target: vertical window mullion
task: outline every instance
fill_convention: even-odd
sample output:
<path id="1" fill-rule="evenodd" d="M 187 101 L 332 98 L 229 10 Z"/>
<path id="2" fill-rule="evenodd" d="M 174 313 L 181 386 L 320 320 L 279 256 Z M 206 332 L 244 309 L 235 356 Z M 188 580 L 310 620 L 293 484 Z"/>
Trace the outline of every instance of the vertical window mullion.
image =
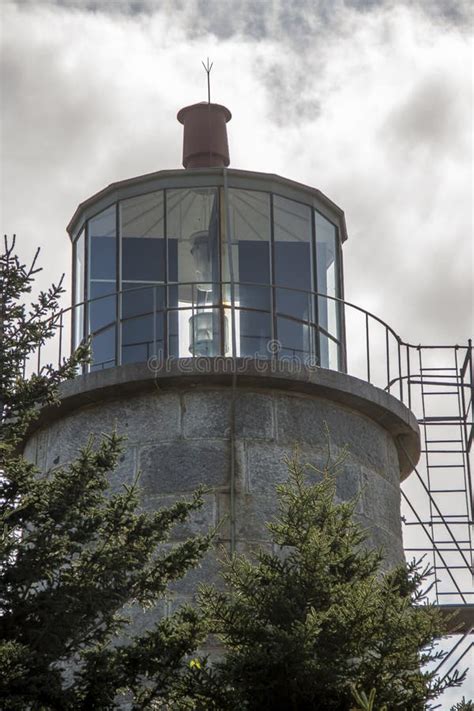
<path id="1" fill-rule="evenodd" d="M 116 219 L 115 231 L 116 243 L 116 348 L 115 361 L 116 365 L 121 365 L 122 361 L 122 277 L 122 254 L 121 231 L 121 208 L 120 201 L 117 201 L 115 213 Z"/>
<path id="2" fill-rule="evenodd" d="M 317 249 L 315 212 L 314 207 L 311 211 L 312 235 L 311 241 L 313 276 L 313 286 L 314 292 L 312 300 L 313 307 L 314 321 L 316 325 L 313 330 L 314 332 L 316 355 L 317 363 L 319 367 L 321 364 L 320 332 L 319 329 L 319 305 L 317 293 L 318 293 Z"/>
<path id="3" fill-rule="evenodd" d="M 270 193 L 270 273 L 271 295 L 270 303 L 271 313 L 271 322 L 272 328 L 271 339 L 276 343 L 278 336 L 276 310 L 275 274 L 275 246 L 274 223 L 274 197 L 273 193 Z M 274 355 L 272 347 L 271 350 L 271 355 Z M 278 351 L 275 355 L 278 357 Z"/>
<path id="4" fill-rule="evenodd" d="M 222 267 L 223 253 L 222 248 L 223 244 L 222 237 L 222 213 L 223 209 L 222 192 L 222 188 L 218 187 L 216 195 L 218 217 L 217 221 L 218 237 L 217 241 L 218 261 L 218 268 L 217 272 L 218 286 L 217 290 L 219 307 L 218 306 L 220 335 L 220 355 L 225 356 L 226 354 L 226 317 L 223 303 L 224 299 L 223 272 Z M 215 286 L 214 284 L 213 289 L 214 291 Z"/>
<path id="5" fill-rule="evenodd" d="M 83 316 L 83 337 L 87 339 L 90 335 L 89 318 L 89 296 L 90 292 L 89 285 L 89 273 L 90 275 L 89 260 L 90 251 L 89 238 L 90 233 L 89 226 L 89 220 L 86 221 L 84 233 L 84 303 Z M 83 372 L 86 372 L 90 370 L 90 364 L 84 364 L 83 368 Z"/>
<path id="6" fill-rule="evenodd" d="M 170 350 L 169 347 L 169 296 L 168 277 L 169 271 L 168 266 L 169 252 L 167 222 L 167 192 L 166 188 L 163 192 L 163 221 L 164 243 L 164 293 L 163 298 L 164 312 L 162 316 L 163 322 L 163 357 L 164 359 L 168 358 Z"/>
<path id="7" fill-rule="evenodd" d="M 339 327 L 340 331 L 339 336 L 340 340 L 341 356 L 340 368 L 343 372 L 347 372 L 347 347 L 346 340 L 345 317 L 345 307 L 344 303 L 339 303 Z M 344 301 L 345 297 L 344 292 L 343 265 L 342 245 L 339 227 L 337 230 L 337 247 L 338 293 L 339 298 Z"/>
<path id="8" fill-rule="evenodd" d="M 75 343 L 76 337 L 77 309 L 77 289 L 76 285 L 77 279 L 77 246 L 80 239 L 80 231 L 72 246 L 72 305 L 71 332 L 71 353 L 73 353 L 77 344 Z"/>

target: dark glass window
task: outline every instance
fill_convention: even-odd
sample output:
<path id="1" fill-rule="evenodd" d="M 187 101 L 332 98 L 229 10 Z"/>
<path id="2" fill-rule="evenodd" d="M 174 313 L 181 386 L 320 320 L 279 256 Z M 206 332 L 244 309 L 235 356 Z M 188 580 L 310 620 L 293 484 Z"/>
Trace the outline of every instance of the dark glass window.
<path id="1" fill-rule="evenodd" d="M 90 286 L 89 321 L 91 332 L 95 332 L 111 324 L 116 318 L 116 297 L 114 285 L 110 282 L 91 281 Z"/>
<path id="2" fill-rule="evenodd" d="M 339 281 L 337 251 L 337 232 L 336 227 L 316 211 L 315 215 L 316 235 L 317 281 L 318 292 L 333 297 L 339 297 Z M 318 314 L 319 326 L 331 335 L 338 341 L 340 340 L 340 307 L 336 300 L 318 296 Z M 320 342 L 320 357 L 322 366 L 337 369 L 339 365 L 339 347 L 321 333 Z"/>
<path id="3" fill-rule="evenodd" d="M 121 213 L 122 265 L 121 325 L 122 363 L 145 361 L 163 349 L 163 324 L 165 260 L 164 209 L 163 191 L 159 191 L 120 202 Z"/>
<path id="4" fill-rule="evenodd" d="M 122 281 L 155 282 L 163 282 L 165 277 L 164 225 L 163 194 L 161 191 L 121 201 L 122 272 Z"/>
<path id="5" fill-rule="evenodd" d="M 91 280 L 105 280 L 115 282 L 116 276 L 116 207 L 113 205 L 89 221 L 89 250 L 89 275 Z"/>
<path id="6" fill-rule="evenodd" d="M 84 335 L 84 307 L 82 303 L 84 300 L 85 276 L 85 245 L 84 228 L 81 232 L 74 245 L 74 260 L 75 282 L 74 304 L 77 305 L 74 309 L 73 319 L 74 325 L 74 347 L 76 348 L 82 340 Z"/>
<path id="7" fill-rule="evenodd" d="M 145 362 L 151 357 L 163 349 L 163 313 L 154 314 L 149 314 L 122 321 L 122 363 L 139 362 Z"/>
<path id="8" fill-rule="evenodd" d="M 100 370 L 115 365 L 116 324 L 115 324 L 101 331 L 92 337 L 92 359 L 91 371 Z"/>
<path id="9" fill-rule="evenodd" d="M 122 363 L 147 361 L 150 357 L 163 351 L 164 295 L 165 289 L 163 285 L 158 286 L 154 284 L 142 284 L 138 286 L 131 282 L 123 284 L 122 303 Z"/>
<path id="10" fill-rule="evenodd" d="M 234 278 L 237 285 L 235 294 L 236 304 L 236 330 L 240 335 L 240 342 L 237 346 L 237 355 L 246 356 L 270 357 L 268 344 L 272 336 L 271 302 L 270 237 L 271 232 L 270 209 L 270 195 L 262 192 L 229 189 L 229 216 L 232 253 L 229 254 L 227 241 L 224 242 L 223 272 L 225 281 L 229 281 L 231 272 L 229 259 L 232 257 Z"/>
<path id="11" fill-rule="evenodd" d="M 281 345 L 283 353 L 304 357 L 310 351 L 310 327 L 300 322 L 307 321 L 313 318 L 311 291 L 313 287 L 312 280 L 311 244 L 312 238 L 311 209 L 306 205 L 274 195 L 273 213 L 274 221 L 274 245 L 275 285 L 286 288 L 276 288 L 277 332 L 277 338 Z M 281 316 L 292 317 L 293 320 Z"/>
<path id="12" fill-rule="evenodd" d="M 172 311 L 169 315 L 170 353 L 182 357 L 192 355 L 217 355 L 221 352 L 219 318 L 214 318 L 212 306 L 219 303 L 220 294 L 219 281 L 219 235 L 218 194 L 216 188 L 198 188 L 194 189 L 167 191 L 167 218 L 169 301 Z M 171 285 L 173 281 L 180 282 L 179 287 Z"/>
<path id="13" fill-rule="evenodd" d="M 94 364 L 98 367 L 107 367 L 115 364 L 115 331 L 116 309 L 116 258 L 117 248 L 116 225 L 116 206 L 113 205 L 89 221 L 89 323 L 89 332 L 94 336 L 92 345 Z"/>

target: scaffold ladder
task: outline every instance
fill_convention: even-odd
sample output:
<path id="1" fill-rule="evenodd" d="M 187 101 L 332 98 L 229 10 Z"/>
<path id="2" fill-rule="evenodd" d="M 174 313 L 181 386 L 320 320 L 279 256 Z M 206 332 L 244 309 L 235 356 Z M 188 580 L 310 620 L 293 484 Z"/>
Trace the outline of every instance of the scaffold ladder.
<path id="1" fill-rule="evenodd" d="M 440 367 L 424 366 L 422 350 L 419 348 L 420 389 L 422 412 L 419 422 L 423 439 L 422 453 L 427 486 L 429 491 L 430 530 L 434 545 L 433 554 L 433 565 L 436 578 L 435 586 L 437 602 L 441 604 L 450 604 L 459 597 L 463 604 L 474 601 L 474 592 L 470 595 L 467 586 L 467 572 L 472 584 L 473 558 L 472 521 L 473 502 L 471 486 L 469 454 L 472 443 L 472 424 L 468 420 L 472 404 L 472 385 L 469 381 L 470 351 L 461 365 L 458 361 L 458 350 L 454 348 L 452 354 L 454 365 Z M 459 590 L 454 586 L 451 578 L 446 575 L 447 567 L 458 580 Z"/>
<path id="2" fill-rule="evenodd" d="M 417 373 L 411 374 L 409 381 L 412 405 L 418 420 L 422 442 L 421 459 L 414 473 L 418 487 L 417 494 L 422 493 L 425 499 L 422 505 L 413 493 L 411 499 L 404 494 L 404 498 L 415 518 L 405 521 L 408 527 L 415 526 L 419 532 L 419 543 L 405 549 L 417 557 L 421 554 L 428 555 L 435 575 L 434 600 L 442 609 L 457 611 L 461 636 L 453 637 L 453 645 L 448 656 L 437 671 L 443 674 L 459 667 L 473 647 L 472 636 L 474 629 L 474 600 L 473 497 L 470 454 L 473 442 L 473 368 L 472 345 L 470 340 L 467 348 L 456 346 L 443 348 L 417 347 Z"/>

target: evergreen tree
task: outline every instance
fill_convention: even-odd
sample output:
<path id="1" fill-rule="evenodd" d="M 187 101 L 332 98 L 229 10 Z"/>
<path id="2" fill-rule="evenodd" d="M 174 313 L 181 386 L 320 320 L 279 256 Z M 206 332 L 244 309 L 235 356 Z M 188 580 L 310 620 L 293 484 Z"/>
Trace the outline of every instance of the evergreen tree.
<path id="1" fill-rule="evenodd" d="M 202 640 L 202 622 L 194 609 L 185 606 L 141 636 L 128 635 L 126 607 L 153 606 L 165 595 L 168 583 L 184 575 L 188 569 L 196 565 L 210 544 L 210 536 L 196 537 L 170 549 L 161 547 L 174 525 L 181 522 L 202 505 L 201 493 L 154 513 L 142 513 L 139 508 L 139 491 L 136 483 L 113 495 L 108 491 L 108 474 L 113 470 L 122 449 L 121 439 L 113 433 L 98 443 L 90 442 L 70 466 L 41 474 L 20 454 L 24 437 L 41 407 L 57 402 L 59 383 L 75 376 L 78 366 L 87 359 L 88 349 L 85 345 L 56 368 L 50 365 L 28 378 L 23 374 L 24 362 L 54 335 L 58 326 L 59 300 L 63 290 L 60 283 L 41 293 L 30 308 L 25 304 L 37 274 L 36 258 L 28 269 L 14 253 L 15 243 L 5 241 L 5 249 L 0 259 L 0 513 L 1 517 L 0 570 L 2 583 L 0 595 L 0 708 L 10 711 L 84 710 L 117 708 L 117 694 L 125 694 L 133 709 L 151 708 L 171 698 L 188 656 Z"/>
<path id="2" fill-rule="evenodd" d="M 468 700 L 463 696 L 462 700 L 456 704 L 452 707 L 451 711 L 474 711 L 474 703 L 472 700 Z"/>
<path id="3" fill-rule="evenodd" d="M 228 588 L 222 592 L 209 587 L 201 592 L 201 604 L 208 620 L 210 631 L 218 635 L 223 645 L 223 657 L 212 666 L 200 659 L 189 672 L 187 693 L 199 709 L 243 709 L 263 711 L 346 711 L 356 709 L 415 711 L 423 709 L 446 688 L 462 684 L 464 676 L 456 673 L 443 681 L 424 669 L 426 664 L 444 658 L 445 653 L 436 649 L 436 640 L 445 633 L 445 621 L 435 607 L 426 603 L 426 593 L 421 590 L 429 570 L 422 570 L 414 563 L 385 572 L 381 552 L 365 547 L 366 533 L 354 519 L 356 500 L 340 503 L 335 500 L 338 461 L 317 472 L 318 481 L 309 485 L 305 478 L 305 469 L 296 457 L 289 461 L 289 480 L 277 488 L 280 515 L 268 525 L 273 543 L 273 552 L 261 550 L 254 561 L 238 556 L 224 562 L 224 578 Z"/>

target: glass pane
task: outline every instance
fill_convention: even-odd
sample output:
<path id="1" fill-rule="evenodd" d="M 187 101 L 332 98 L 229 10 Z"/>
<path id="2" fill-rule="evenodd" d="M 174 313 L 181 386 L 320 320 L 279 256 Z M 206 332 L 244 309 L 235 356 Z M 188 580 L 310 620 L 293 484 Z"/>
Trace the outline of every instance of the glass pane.
<path id="1" fill-rule="evenodd" d="M 214 357 L 220 354 L 221 350 L 220 345 L 220 310 L 216 309 L 199 309 L 189 319 L 189 340 L 188 351 L 194 356 L 199 356 Z"/>
<path id="2" fill-rule="evenodd" d="M 316 233 L 317 280 L 318 292 L 334 297 L 339 297 L 339 283 L 337 259 L 337 234 L 336 227 L 317 212 L 315 213 Z M 318 298 L 318 313 L 319 325 L 339 339 L 339 306 L 335 300 L 324 298 Z"/>
<path id="3" fill-rule="evenodd" d="M 146 362 L 152 355 L 156 355 L 163 350 L 164 295 L 165 286 L 146 285 L 135 282 L 125 282 L 123 286 L 122 301 L 122 363 L 139 362 Z"/>
<path id="4" fill-rule="evenodd" d="M 239 320 L 240 342 L 237 343 L 237 356 L 244 355 L 263 357 L 271 356 L 266 346 L 272 337 L 271 318 L 271 290 L 269 285 L 271 281 L 270 260 L 270 236 L 271 232 L 270 213 L 270 195 L 262 192 L 229 189 L 229 217 L 232 254 L 229 254 L 227 241 L 224 241 L 224 252 L 223 267 L 224 281 L 230 281 L 230 267 L 229 258 L 232 257 L 234 278 L 236 283 L 235 306 L 243 308 L 248 307 L 267 312 L 268 313 L 253 313 L 243 310 L 235 315 Z M 229 290 L 226 289 L 225 302 L 230 300 Z"/>
<path id="5" fill-rule="evenodd" d="M 84 300 L 85 274 L 85 245 L 84 230 L 82 230 L 75 243 L 74 252 L 75 287 L 74 304 L 81 304 Z M 83 305 L 78 305 L 74 311 L 74 347 L 78 346 L 82 340 L 84 335 L 84 309 Z"/>
<path id="6" fill-rule="evenodd" d="M 96 282 L 92 281 L 90 285 L 89 308 L 89 333 L 93 333 L 116 320 L 116 305 L 115 284 L 111 282 Z"/>
<path id="7" fill-rule="evenodd" d="M 145 284 L 138 282 L 124 282 L 122 286 L 122 320 L 133 316 L 142 315 L 154 312 L 162 312 L 164 308 L 164 299 L 165 287 L 152 284 Z"/>
<path id="8" fill-rule="evenodd" d="M 103 369 L 115 365 L 115 354 L 116 326 L 114 325 L 92 338 L 92 356 L 93 360 L 90 369 L 91 371 Z"/>
<path id="9" fill-rule="evenodd" d="M 242 310 L 235 310 L 236 320 L 239 319 L 240 342 L 240 351 L 237 355 L 255 358 L 270 358 L 274 353 L 272 348 L 271 323 L 270 317 L 265 313 Z"/>
<path id="10" fill-rule="evenodd" d="M 193 339 L 203 332 L 196 325 L 200 318 L 203 324 L 207 316 L 198 317 L 199 313 L 205 314 L 213 304 L 218 304 L 220 296 L 219 277 L 219 221 L 217 188 L 196 188 L 184 190 L 171 190 L 167 192 L 168 280 L 179 282 L 179 287 L 169 287 L 169 307 L 178 307 L 183 310 L 170 315 L 170 351 L 182 357 L 187 357 L 194 352 L 202 349 L 217 355 L 220 351 L 220 331 L 218 327 L 219 320 L 214 318 L 209 321 L 207 335 L 209 342 L 205 349 L 202 341 L 194 343 Z M 194 325 L 189 321 L 195 317 Z"/>
<path id="11" fill-rule="evenodd" d="M 169 312 L 168 316 L 169 342 L 169 349 L 170 355 L 181 358 L 195 356 L 205 356 L 212 357 L 220 355 L 222 351 L 222 344 L 221 309 L 203 308 L 181 308 L 178 310 Z M 225 321 L 224 346 L 228 349 L 229 331 L 229 324 Z"/>
<path id="12" fill-rule="evenodd" d="M 312 235 L 311 210 L 308 206 L 274 195 L 274 243 L 275 284 L 286 287 L 286 289 L 276 289 L 276 309 L 279 314 L 286 315 L 302 320 L 308 320 L 312 315 L 312 270 L 311 247 Z M 302 356 L 309 351 L 308 325 L 280 318 L 277 321 L 277 339 L 281 344 L 283 351 L 288 354 Z"/>
<path id="13" fill-rule="evenodd" d="M 122 363 L 141 362 L 146 362 L 151 357 L 163 351 L 163 320 L 164 316 L 161 312 L 160 314 L 133 317 L 122 322 Z"/>
<path id="14" fill-rule="evenodd" d="M 279 354 L 289 356 L 300 359 L 302 362 L 306 362 L 308 357 L 312 352 L 309 326 L 290 319 L 278 317 L 277 322 L 278 342 L 280 346 Z"/>
<path id="15" fill-rule="evenodd" d="M 252 242 L 242 242 L 238 247 L 238 259 L 237 266 L 239 287 L 236 291 L 238 295 L 239 305 L 270 311 L 271 307 L 271 291 L 269 287 L 253 285 L 253 283 L 258 284 L 269 284 L 271 280 L 269 258 L 270 244 L 261 242 Z"/>
<path id="16" fill-rule="evenodd" d="M 115 337 L 116 331 L 115 324 L 104 331 L 102 329 L 116 320 L 116 209 L 114 205 L 89 221 L 89 326 L 88 332 L 92 334 L 101 331 L 93 337 L 92 344 L 93 365 L 90 370 L 96 370 L 103 367 L 109 367 L 115 364 Z"/>
<path id="17" fill-rule="evenodd" d="M 188 338 L 189 338 L 189 320 L 193 313 L 187 309 L 183 311 L 172 311 L 168 312 L 168 332 L 169 354 L 175 357 L 190 357 Z M 182 336 L 181 341 L 181 348 L 179 339 L 180 329 L 180 323 Z M 184 336 L 187 332 L 188 336 Z"/>
<path id="18" fill-rule="evenodd" d="M 321 333 L 320 334 L 320 363 L 321 367 L 336 370 L 340 370 L 340 345 L 330 338 Z"/>
<path id="19" fill-rule="evenodd" d="M 91 280 L 100 279 L 113 280 L 115 284 L 116 274 L 116 211 L 115 204 L 89 221 L 89 274 Z"/>
<path id="20" fill-rule="evenodd" d="M 311 248 L 311 211 L 308 206 L 274 195 L 275 280 L 275 284 L 280 286 L 309 292 L 312 288 Z M 277 309 L 280 313 L 306 319 L 308 315 L 308 294 L 280 289 L 277 293 Z"/>
<path id="21" fill-rule="evenodd" d="M 125 200 L 120 204 L 121 214 L 122 258 L 122 279 L 140 281 L 164 281 L 165 276 L 164 219 L 163 205 L 164 205 L 163 193 L 161 191 Z"/>

